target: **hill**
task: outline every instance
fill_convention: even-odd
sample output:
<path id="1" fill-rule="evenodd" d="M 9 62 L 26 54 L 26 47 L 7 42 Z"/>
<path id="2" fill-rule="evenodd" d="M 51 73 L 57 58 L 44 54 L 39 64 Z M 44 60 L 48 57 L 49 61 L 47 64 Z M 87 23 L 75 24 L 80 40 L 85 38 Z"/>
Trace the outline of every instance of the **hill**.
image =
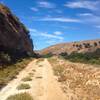
<path id="1" fill-rule="evenodd" d="M 25 27 L 23 23 L 21 23 L 19 19 L 11 12 L 9 8 L 2 4 L 0 4 L 0 65 L 2 62 L 6 62 L 6 60 L 14 60 L 14 59 L 29 55 L 31 55 L 33 52 L 33 46 L 32 39 L 30 37 L 29 32 L 26 27 Z M 8 59 L 5 59 L 6 58 Z"/>
<path id="2" fill-rule="evenodd" d="M 67 43 L 63 43 L 54 45 L 46 48 L 40 51 L 38 51 L 41 55 L 45 55 L 50 53 L 56 55 L 60 55 L 58 54 L 65 53 L 70 54 L 74 52 L 77 53 L 82 53 L 93 52 L 100 48 L 100 39 L 96 39 L 98 40 L 92 40 L 82 41 Z"/>

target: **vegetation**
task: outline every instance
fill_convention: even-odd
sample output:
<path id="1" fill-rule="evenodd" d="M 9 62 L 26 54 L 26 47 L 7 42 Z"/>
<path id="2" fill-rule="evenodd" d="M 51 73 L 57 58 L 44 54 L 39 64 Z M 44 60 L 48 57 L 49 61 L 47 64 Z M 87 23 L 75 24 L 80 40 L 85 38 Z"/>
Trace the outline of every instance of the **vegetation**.
<path id="1" fill-rule="evenodd" d="M 7 100 L 33 100 L 33 98 L 29 95 L 31 94 L 25 93 L 19 93 L 21 94 L 12 95 L 7 98 Z"/>
<path id="2" fill-rule="evenodd" d="M 61 56 L 65 59 L 75 62 L 80 62 L 94 64 L 100 64 L 100 49 L 98 49 L 94 52 L 93 53 L 89 53 L 89 52 L 84 54 L 82 53 L 73 53 L 69 55 L 65 53 L 62 54 L 64 55 L 60 54 L 60 56 Z"/>
<path id="3" fill-rule="evenodd" d="M 53 56 L 53 54 L 52 53 L 48 53 L 42 56 L 45 58 L 48 58 Z"/>
<path id="4" fill-rule="evenodd" d="M 61 82 L 67 81 L 66 80 L 66 78 L 65 73 L 66 75 L 65 70 L 65 66 L 63 65 L 59 65 L 59 63 L 56 58 L 52 58 L 48 59 L 50 63 L 53 67 L 54 75 L 56 75 L 58 77 L 58 81 Z"/>
<path id="5" fill-rule="evenodd" d="M 21 84 L 16 88 L 19 90 L 26 89 L 30 89 L 30 85 L 28 84 Z"/>
<path id="6" fill-rule="evenodd" d="M 0 55 L 0 65 L 3 66 L 3 64 L 10 64 L 11 60 L 11 58 L 8 53 L 1 52 Z"/>
<path id="7" fill-rule="evenodd" d="M 17 62 L 17 63 L 10 65 L 6 65 L 5 67 L 1 68 L 0 69 L 0 89 L 4 86 L 11 80 L 14 78 L 16 78 L 16 76 L 22 69 L 26 67 L 26 65 L 31 61 L 29 60 L 33 60 L 31 58 L 29 59 L 24 59 L 20 61 Z"/>
<path id="8" fill-rule="evenodd" d="M 21 80 L 25 82 L 27 81 L 31 81 L 33 79 L 29 76 L 26 77 Z"/>
<path id="9" fill-rule="evenodd" d="M 30 77 L 34 76 L 34 75 L 33 71 L 32 74 L 30 71 L 29 75 Z"/>

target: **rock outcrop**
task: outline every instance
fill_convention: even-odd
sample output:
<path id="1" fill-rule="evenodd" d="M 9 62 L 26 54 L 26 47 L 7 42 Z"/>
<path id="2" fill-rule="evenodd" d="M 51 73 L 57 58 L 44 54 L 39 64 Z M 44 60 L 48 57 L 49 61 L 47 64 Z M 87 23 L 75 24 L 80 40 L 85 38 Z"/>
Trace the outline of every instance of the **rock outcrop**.
<path id="1" fill-rule="evenodd" d="M 14 14 L 13 15 L 9 8 L 5 6 L 2 4 L 0 4 L 0 52 L 2 52 L 2 51 L 10 54 L 16 56 L 14 55 L 19 56 L 29 55 L 33 53 L 33 48 L 32 39 L 30 37 L 29 32 L 26 28 Z"/>

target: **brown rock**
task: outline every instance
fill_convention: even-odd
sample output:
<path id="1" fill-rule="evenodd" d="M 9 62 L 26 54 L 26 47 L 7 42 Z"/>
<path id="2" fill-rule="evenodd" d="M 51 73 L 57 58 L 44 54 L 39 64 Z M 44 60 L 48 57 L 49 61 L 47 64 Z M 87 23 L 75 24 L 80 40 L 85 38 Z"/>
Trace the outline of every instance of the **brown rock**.
<path id="1" fill-rule="evenodd" d="M 14 54 L 12 53 L 19 55 L 29 54 L 33 53 L 33 46 L 32 41 L 30 37 L 29 32 L 26 28 L 19 20 L 15 15 L 13 15 L 11 11 L 5 6 L 1 4 L 0 5 L 0 49 L 1 53 L 3 51 L 8 52 Z"/>

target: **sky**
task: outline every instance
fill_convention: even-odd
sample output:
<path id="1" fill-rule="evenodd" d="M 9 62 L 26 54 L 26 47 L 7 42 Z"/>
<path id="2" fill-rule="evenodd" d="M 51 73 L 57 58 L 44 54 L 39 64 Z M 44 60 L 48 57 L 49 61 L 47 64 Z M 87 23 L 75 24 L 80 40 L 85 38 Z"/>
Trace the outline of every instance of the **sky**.
<path id="1" fill-rule="evenodd" d="M 70 42 L 83 40 L 100 39 L 100 0 L 0 0 L 0 2 L 4 4 L 9 7 L 14 14 L 19 18 L 21 22 L 25 24 L 25 26 L 29 29 L 31 37 L 33 41 L 34 47 L 35 50 L 39 50 L 55 44 L 66 42 Z"/>

